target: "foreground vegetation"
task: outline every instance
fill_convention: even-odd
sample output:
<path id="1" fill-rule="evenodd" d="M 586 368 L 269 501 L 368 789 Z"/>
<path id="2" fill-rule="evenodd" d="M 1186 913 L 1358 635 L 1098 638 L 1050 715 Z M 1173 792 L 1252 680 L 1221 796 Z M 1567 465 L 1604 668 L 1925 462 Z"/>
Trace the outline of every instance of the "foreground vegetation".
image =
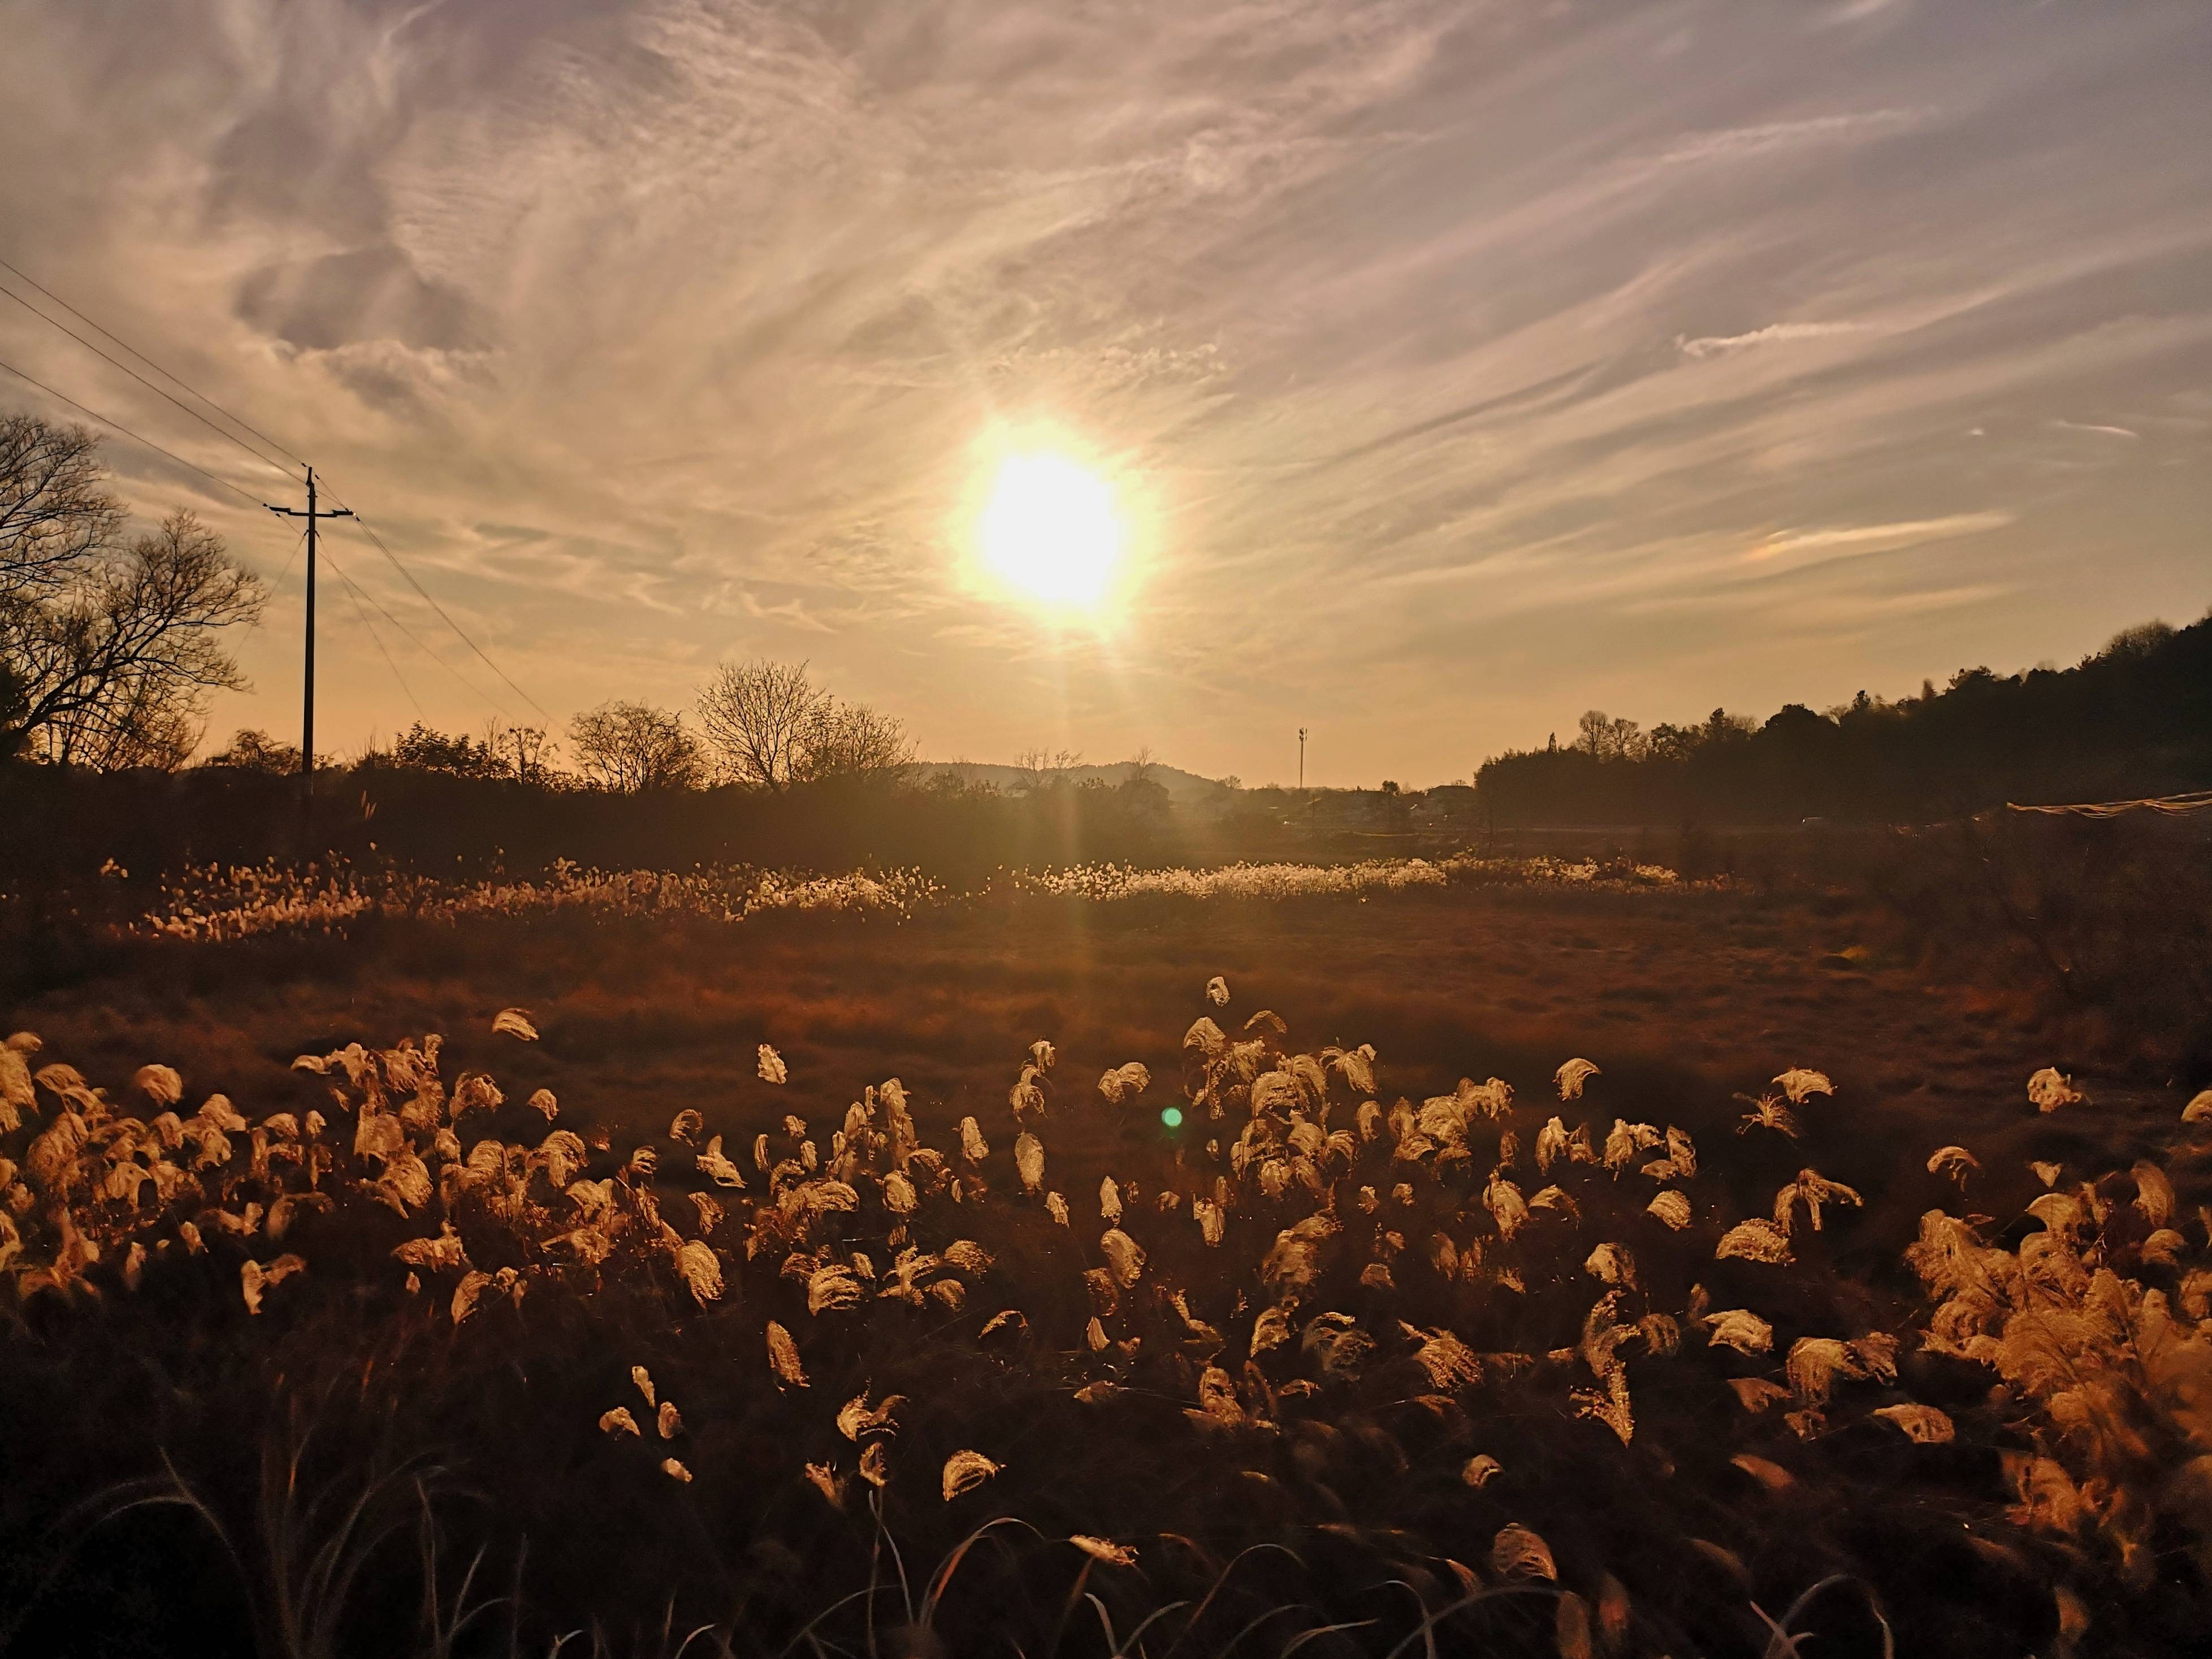
<path id="1" fill-rule="evenodd" d="M 1461 857 L 1439 860 L 1370 860 L 1336 866 L 1292 863 L 1239 864 L 1208 870 L 1138 868 L 1109 864 L 1004 874 L 978 892 L 956 893 L 916 870 L 813 876 L 725 866 L 684 872 L 588 870 L 559 864 L 546 879 L 441 880 L 389 868 L 252 866 L 195 870 L 161 885 L 154 908 L 133 915 L 125 901 L 113 904 L 112 929 L 125 935 L 204 943 L 307 932 L 341 932 L 366 921 L 398 918 L 447 926 L 470 920 L 576 915 L 590 920 L 740 921 L 769 913 L 820 911 L 904 919 L 926 906 L 982 899 L 995 891 L 1102 902 L 1136 899 L 1271 901 L 1354 896 L 1465 884 L 1548 885 L 1656 890 L 1678 885 L 1679 877 L 1662 866 L 1631 863 Z"/>
<path id="2" fill-rule="evenodd" d="M 443 1064 L 438 1037 L 301 1055 L 283 1099 L 210 1098 L 159 1064 L 100 1090 L 24 1033 L 0 1053 L 5 1407 L 19 1425 L 0 1520 L 7 1651 L 537 1652 L 1229 1652 L 1773 1653 L 1815 1634 L 1821 1651 L 2173 1651 L 2202 1621 L 2211 1560 L 2212 1274 L 2196 1180 L 2212 1096 L 2172 1104 L 2160 1157 L 1981 1167 L 1970 1146 L 1869 1145 L 1853 1079 L 1787 1065 L 1766 1088 L 1659 1114 L 1589 1060 L 1402 1100 L 1371 1048 L 1294 1043 L 1281 1020 L 1193 979 L 1189 1030 L 1094 1077 L 1009 1033 L 1002 1105 L 957 1117 L 890 1079 L 808 1079 L 763 1046 L 641 1123 Z M 2014 1085 L 2021 1115 L 2057 1127 L 2092 1108 L 2049 1070 Z M 491 1022 L 501 1042 L 539 1037 L 526 1012 Z"/>
<path id="3" fill-rule="evenodd" d="M 1520 891 L 1690 896 L 1725 892 L 1813 924 L 1846 916 L 1860 943 L 1950 981 L 1982 982 L 2036 1007 L 2058 1050 L 2164 1079 L 2212 1079 L 2212 866 L 2204 839 L 2212 815 L 2109 820 L 2002 813 L 1912 833 L 1812 830 L 1779 838 L 1686 836 L 1665 848 L 1586 838 L 1571 855 L 1474 851 L 1329 861 L 1279 858 L 1194 866 L 1106 860 L 945 872 L 939 866 L 789 869 L 737 865 L 596 869 L 559 860 L 541 873 L 440 873 L 369 850 L 362 859 L 137 869 L 114 860 L 80 881 L 0 883 L 0 994 L 21 996 L 125 966 L 132 945 L 356 934 L 403 925 L 444 939 L 462 922 L 717 924 L 802 914 L 907 921 L 929 912 L 1059 902 L 1133 908 Z"/>

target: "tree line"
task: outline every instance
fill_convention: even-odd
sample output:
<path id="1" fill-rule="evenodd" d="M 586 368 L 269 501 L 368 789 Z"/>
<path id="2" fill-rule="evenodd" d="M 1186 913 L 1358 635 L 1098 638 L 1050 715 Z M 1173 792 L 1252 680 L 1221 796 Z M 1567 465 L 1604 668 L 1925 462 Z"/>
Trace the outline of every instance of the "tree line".
<path id="1" fill-rule="evenodd" d="M 1763 721 L 1716 708 L 1704 721 L 1650 727 L 1591 709 L 1570 742 L 1492 757 L 1477 770 L 1476 785 L 1484 816 L 1499 826 L 1791 823 L 1812 817 L 1842 821 L 1922 821 L 1979 811 L 2007 801 L 2045 803 L 2164 795 L 2212 787 L 2212 614 L 2185 628 L 2153 622 L 2124 631 L 2069 669 L 2042 667 L 2007 677 L 1982 666 L 1959 671 L 1942 690 L 1925 681 L 1917 695 L 1892 702 L 1865 692 L 1824 713 L 1793 702 Z"/>
<path id="2" fill-rule="evenodd" d="M 125 504 L 110 490 L 94 433 L 15 413 L 0 418 L 0 762 L 20 758 L 96 771 L 180 769 L 202 745 L 210 694 L 246 686 L 225 636 L 262 618 L 267 586 L 230 556 L 222 538 L 181 510 L 134 538 Z M 899 720 L 815 685 L 803 664 L 724 664 L 698 691 L 691 714 L 621 700 L 576 715 L 568 727 L 568 767 L 544 728 L 495 722 L 480 738 L 443 733 L 418 722 L 388 746 L 371 746 L 355 765 L 624 793 L 720 784 L 775 791 L 829 778 L 896 779 L 913 763 L 913 745 Z M 301 750 L 260 731 L 242 730 L 205 764 L 268 775 L 301 771 Z"/>
<path id="3" fill-rule="evenodd" d="M 839 697 L 811 681 L 807 665 L 752 660 L 721 665 L 699 690 L 690 713 L 629 701 L 612 701 L 574 716 L 567 728 L 565 751 L 544 727 L 490 720 L 481 736 L 445 732 L 417 720 L 387 745 L 371 744 L 343 769 L 363 775 L 386 772 L 431 773 L 553 790 L 586 788 L 622 794 L 722 787 L 773 792 L 833 779 L 890 784 L 904 778 L 915 763 L 915 747 L 901 720 L 882 711 Z M 281 775 L 301 770 L 300 750 L 258 730 L 241 730 L 204 766 Z M 319 755 L 319 771 L 339 764 Z"/>

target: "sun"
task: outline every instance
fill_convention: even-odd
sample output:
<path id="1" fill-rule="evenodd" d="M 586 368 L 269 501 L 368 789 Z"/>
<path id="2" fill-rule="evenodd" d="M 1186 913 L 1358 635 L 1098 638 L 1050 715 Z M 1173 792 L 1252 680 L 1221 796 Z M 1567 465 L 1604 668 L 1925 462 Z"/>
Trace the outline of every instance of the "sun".
<path id="1" fill-rule="evenodd" d="M 1012 455 L 1003 462 L 979 528 L 985 562 L 1006 582 L 1048 604 L 1076 607 L 1092 607 L 1103 598 L 1121 556 L 1122 535 L 1111 491 L 1103 480 L 1062 456 L 1048 453 Z"/>

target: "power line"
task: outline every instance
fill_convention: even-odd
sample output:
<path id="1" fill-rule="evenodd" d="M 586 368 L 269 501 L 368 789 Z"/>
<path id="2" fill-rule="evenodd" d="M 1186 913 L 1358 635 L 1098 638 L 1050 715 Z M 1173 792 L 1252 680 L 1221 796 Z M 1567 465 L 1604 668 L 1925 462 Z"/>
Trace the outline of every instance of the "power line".
<path id="1" fill-rule="evenodd" d="M 306 540 L 307 531 L 303 528 L 275 584 L 274 590 L 280 592 Z"/>
<path id="2" fill-rule="evenodd" d="M 253 507 L 263 505 L 252 495 L 38 380 L 2 359 L 0 368 L 53 398 L 240 497 Z M 354 520 L 416 592 L 476 654 L 550 723 L 552 716 L 505 674 L 422 587 L 375 532 L 356 517 Z M 475 696 L 483 698 L 503 714 L 513 717 L 504 706 L 468 681 L 411 633 L 370 596 L 370 601 L 392 624 L 451 674 Z"/>
<path id="3" fill-rule="evenodd" d="M 137 349 L 5 260 L 0 258 L 0 270 L 4 270 L 181 388 L 230 422 L 304 467 L 307 464 L 283 446 L 239 417 Z M 425 588 L 373 529 L 356 514 L 355 521 L 407 582 L 474 654 L 525 702 L 550 724 L 551 714 L 489 657 Z M 147 379 L 2 285 L 0 291 L 26 309 L 160 395 L 250 455 L 289 477 L 288 470 L 222 428 Z M 0 367 L 94 418 L 251 501 L 246 493 L 155 444 L 3 362 Z M 332 492 L 340 507 L 350 512 L 349 505 Z"/>
<path id="4" fill-rule="evenodd" d="M 24 382 L 179 465 L 240 497 L 252 506 L 258 507 L 263 504 L 246 491 L 178 455 L 110 418 L 64 394 L 4 361 L 0 361 L 0 370 L 5 370 Z"/>
<path id="5" fill-rule="evenodd" d="M 370 592 L 358 586 L 333 558 L 331 563 L 349 586 L 359 592 L 392 626 L 433 661 L 443 668 L 474 696 L 489 703 L 503 715 L 513 717 L 503 705 L 477 687 L 419 639 Z"/>
<path id="6" fill-rule="evenodd" d="M 356 514 L 353 522 L 365 533 L 409 584 L 459 638 L 504 683 L 550 723 L 552 718 L 550 713 L 506 673 L 437 602 L 392 552 L 374 529 Z M 343 499 L 332 490 L 331 498 L 345 507 Z"/>
<path id="7" fill-rule="evenodd" d="M 289 477 L 291 471 L 249 445 L 138 372 L 53 318 L 48 316 L 6 286 L 0 284 L 0 295 L 13 300 L 35 317 L 46 322 L 106 362 L 128 375 L 249 455 Z"/>
<path id="8" fill-rule="evenodd" d="M 334 560 L 331 560 L 331 565 L 347 588 L 349 600 L 357 617 L 376 646 L 416 711 L 418 721 L 424 716 L 422 707 L 361 605 L 361 589 Z"/>
<path id="9" fill-rule="evenodd" d="M 103 336 L 248 433 L 303 467 L 307 464 L 278 442 L 189 385 L 185 381 L 3 259 L 0 259 L 0 266 Z"/>

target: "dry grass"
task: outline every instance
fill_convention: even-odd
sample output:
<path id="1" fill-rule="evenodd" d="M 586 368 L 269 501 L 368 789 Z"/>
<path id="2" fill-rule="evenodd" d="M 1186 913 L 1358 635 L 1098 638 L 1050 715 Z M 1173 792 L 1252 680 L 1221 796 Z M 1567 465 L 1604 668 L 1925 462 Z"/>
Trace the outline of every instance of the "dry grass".
<path id="1" fill-rule="evenodd" d="M 1340 864 L 1237 863 L 1209 869 L 1151 868 L 1101 863 L 1005 873 L 973 892 L 956 892 L 919 871 L 810 875 L 728 866 L 685 871 L 600 871 L 558 861 L 545 878 L 441 879 L 394 867 L 256 866 L 196 867 L 161 884 L 151 907 L 131 914 L 118 894 L 108 905 L 120 913 L 111 931 L 125 937 L 204 944 L 307 933 L 345 933 L 369 922 L 398 919 L 449 925 L 491 918 L 740 921 L 781 912 L 819 912 L 902 920 L 926 908 L 1010 894 L 1110 902 L 1144 899 L 1274 901 L 1376 895 L 1462 884 L 1531 888 L 1565 886 L 1595 890 L 1662 890 L 1682 885 L 1674 872 L 1656 865 L 1538 856 L 1527 858 L 1380 859 Z M 123 881 L 128 872 L 111 867 L 104 873 Z"/>
<path id="2" fill-rule="evenodd" d="M 118 1011 L 119 986 L 31 1010 L 55 1044 L 0 1063 L 11 1240 L 5 1388 L 18 1467 L 0 1512 L 11 1651 L 168 1651 L 223 1629 L 270 1652 L 568 1651 L 967 1652 L 1003 1637 L 1025 1653 L 1536 1651 L 1768 1653 L 1778 1626 L 1834 1650 L 1982 1652 L 2052 1651 L 2083 1615 L 2099 1651 L 2167 1651 L 2201 1615 L 2203 1226 L 2197 1129 L 2075 1070 L 2085 1100 L 2039 1112 L 2027 1074 L 2055 1054 L 1950 1050 L 1986 1082 L 1894 1094 L 1895 1069 L 1934 1063 L 1961 1012 L 1902 981 L 1816 967 L 1834 939 L 1759 945 L 1807 923 L 1710 896 L 1420 886 L 1349 903 L 1111 906 L 1032 894 L 919 917 L 897 932 L 812 916 L 755 931 L 631 917 L 593 928 L 512 916 L 318 945 L 356 958 L 352 978 L 269 939 L 216 948 L 204 996 Z M 344 1003 L 380 1029 L 438 1001 L 479 1010 L 451 1043 L 320 1044 L 294 1070 L 254 1054 Z M 1698 1037 L 1602 990 L 1689 979 L 1715 1003 Z M 1893 1017 L 1920 1001 L 1924 1041 Z"/>
<path id="3" fill-rule="evenodd" d="M 448 925 L 483 919 L 573 915 L 600 920 L 707 919 L 732 923 L 766 913 L 822 911 L 899 916 L 945 896 L 940 885 L 915 871 L 820 877 L 719 867 L 687 872 L 647 871 L 602 872 L 561 862 L 544 880 L 511 879 L 444 880 L 395 869 L 299 868 L 272 863 L 264 866 L 198 868 L 163 884 L 155 908 L 123 923 L 120 931 L 131 936 L 204 944 L 303 933 L 344 933 L 368 921 L 398 918 Z"/>

